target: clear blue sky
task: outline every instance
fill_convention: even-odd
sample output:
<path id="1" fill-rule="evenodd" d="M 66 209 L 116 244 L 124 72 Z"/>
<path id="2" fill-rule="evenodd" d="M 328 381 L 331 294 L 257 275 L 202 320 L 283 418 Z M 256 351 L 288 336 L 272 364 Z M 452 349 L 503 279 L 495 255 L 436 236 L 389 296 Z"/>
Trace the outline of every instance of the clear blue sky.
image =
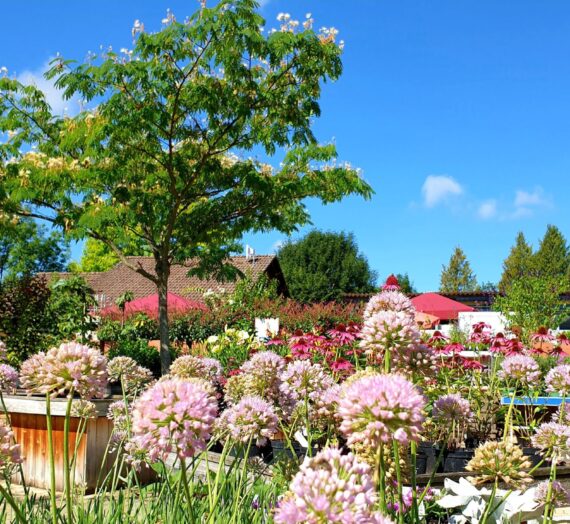
<path id="1" fill-rule="evenodd" d="M 286 12 L 301 20 L 310 11 L 317 26 L 336 26 L 345 42 L 344 74 L 337 83 L 326 86 L 322 100 L 322 116 L 315 128 L 321 141 L 336 140 L 341 158 L 359 167 L 377 193 L 370 202 L 352 198 L 328 207 L 310 203 L 315 228 L 354 232 L 359 245 L 381 277 L 393 272 L 407 272 L 420 290 L 437 289 L 441 265 L 447 261 L 455 245 L 463 247 L 480 281 L 498 281 L 502 262 L 520 229 L 535 246 L 549 222 L 555 224 L 570 237 L 570 41 L 570 2 L 563 0 L 536 1 L 378 0 L 265 0 L 262 11 L 271 28 L 278 12 Z M 198 8 L 197 0 L 105 0 L 73 2 L 66 0 L 28 1 L 1 3 L 0 64 L 24 78 L 38 77 L 47 61 L 59 51 L 64 57 L 80 59 L 103 43 L 118 48 L 131 45 L 130 30 L 135 19 L 142 20 L 150 30 L 158 29 L 168 7 L 181 19 Z M 260 253 L 271 252 L 283 235 L 271 234 L 245 238 Z"/>

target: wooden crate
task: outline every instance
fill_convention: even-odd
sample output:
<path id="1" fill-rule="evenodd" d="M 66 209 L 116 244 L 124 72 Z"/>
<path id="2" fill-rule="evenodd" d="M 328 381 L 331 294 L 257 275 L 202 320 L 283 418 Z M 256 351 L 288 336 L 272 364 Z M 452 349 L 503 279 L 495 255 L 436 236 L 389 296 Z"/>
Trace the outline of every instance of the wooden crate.
<path id="1" fill-rule="evenodd" d="M 46 489 L 50 489 L 50 472 L 47 433 L 46 400 L 41 397 L 3 396 L 16 442 L 20 445 L 24 461 L 22 465 L 25 482 L 30 486 Z M 75 486 L 83 488 L 87 493 L 93 492 L 101 481 L 112 468 L 115 461 L 115 454 L 108 453 L 108 443 L 114 426 L 107 416 L 108 407 L 114 399 L 93 400 L 97 410 L 97 418 L 89 419 L 79 442 L 73 475 Z M 64 487 L 64 472 L 63 449 L 65 412 L 67 403 L 66 399 L 52 399 L 51 405 L 56 481 L 56 490 L 62 491 Z M 72 417 L 70 421 L 69 448 L 70 461 L 74 452 L 78 436 L 78 428 L 80 419 Z M 13 482 L 20 483 L 20 474 L 13 476 Z"/>

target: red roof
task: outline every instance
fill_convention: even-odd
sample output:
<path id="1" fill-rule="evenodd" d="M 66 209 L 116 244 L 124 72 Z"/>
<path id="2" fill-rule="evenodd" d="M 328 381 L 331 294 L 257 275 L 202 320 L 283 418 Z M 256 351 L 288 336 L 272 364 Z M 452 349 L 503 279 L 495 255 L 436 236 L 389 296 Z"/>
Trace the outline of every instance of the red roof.
<path id="1" fill-rule="evenodd" d="M 125 309 L 125 317 L 129 317 L 138 313 L 144 313 L 151 317 L 158 317 L 158 294 L 154 294 L 145 297 L 137 299 L 127 303 Z M 201 310 L 205 311 L 208 309 L 206 305 L 197 301 L 191 300 L 172 293 L 167 293 L 167 305 L 169 315 L 183 314 L 191 310 Z M 103 309 L 98 313 L 103 317 L 113 318 L 117 320 L 121 319 L 122 315 L 121 311 L 117 305 L 113 305 Z"/>
<path id="2" fill-rule="evenodd" d="M 424 293 L 411 299 L 412 302 L 417 311 L 436 316 L 442 320 L 458 319 L 458 312 L 470 312 L 475 311 L 475 308 L 466 305 L 443 296 L 436 293 Z"/>

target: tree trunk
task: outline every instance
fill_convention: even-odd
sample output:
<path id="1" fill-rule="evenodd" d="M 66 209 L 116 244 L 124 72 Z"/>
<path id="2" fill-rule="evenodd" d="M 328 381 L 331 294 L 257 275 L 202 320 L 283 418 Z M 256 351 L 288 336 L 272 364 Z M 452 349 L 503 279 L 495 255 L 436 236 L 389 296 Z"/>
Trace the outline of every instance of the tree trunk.
<path id="1" fill-rule="evenodd" d="M 160 353 L 161 371 L 162 375 L 168 374 L 171 363 L 171 359 L 169 347 L 169 335 L 168 312 L 167 298 L 168 288 L 168 270 L 165 275 L 163 272 L 158 270 L 158 263 L 157 266 L 157 274 L 159 281 L 157 285 L 159 301 L 159 323 L 160 345 Z"/>

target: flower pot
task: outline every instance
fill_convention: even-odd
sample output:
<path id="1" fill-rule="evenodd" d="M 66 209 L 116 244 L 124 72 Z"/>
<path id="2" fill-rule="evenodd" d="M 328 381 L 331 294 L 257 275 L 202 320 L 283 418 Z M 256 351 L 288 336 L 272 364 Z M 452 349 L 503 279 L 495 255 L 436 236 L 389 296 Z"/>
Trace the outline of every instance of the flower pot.
<path id="1" fill-rule="evenodd" d="M 443 468 L 443 472 L 459 472 L 466 471 L 466 467 L 468 463 L 474 455 L 474 450 L 465 448 L 466 449 L 459 449 L 446 452 Z"/>
<path id="2" fill-rule="evenodd" d="M 432 443 L 426 442 L 428 443 L 420 443 L 417 448 L 416 457 L 416 474 L 429 474 L 433 473 L 435 468 L 437 459 L 438 451 Z"/>
<path id="3" fill-rule="evenodd" d="M 538 465 L 542 459 L 538 449 L 533 447 L 523 447 L 522 450 L 523 450 L 523 454 L 529 459 L 531 463 L 531 467 L 534 467 Z"/>
<path id="4" fill-rule="evenodd" d="M 238 458 L 251 458 L 260 456 L 261 454 L 260 448 L 256 445 L 252 444 L 249 449 L 248 453 L 247 446 L 243 445 L 237 446 L 232 447 L 230 451 L 229 450 L 229 455 Z M 247 451 L 247 457 L 245 456 Z"/>
<path id="5" fill-rule="evenodd" d="M 286 440 L 271 440 L 272 454 L 272 461 L 292 459 L 295 455 L 289 446 Z"/>

